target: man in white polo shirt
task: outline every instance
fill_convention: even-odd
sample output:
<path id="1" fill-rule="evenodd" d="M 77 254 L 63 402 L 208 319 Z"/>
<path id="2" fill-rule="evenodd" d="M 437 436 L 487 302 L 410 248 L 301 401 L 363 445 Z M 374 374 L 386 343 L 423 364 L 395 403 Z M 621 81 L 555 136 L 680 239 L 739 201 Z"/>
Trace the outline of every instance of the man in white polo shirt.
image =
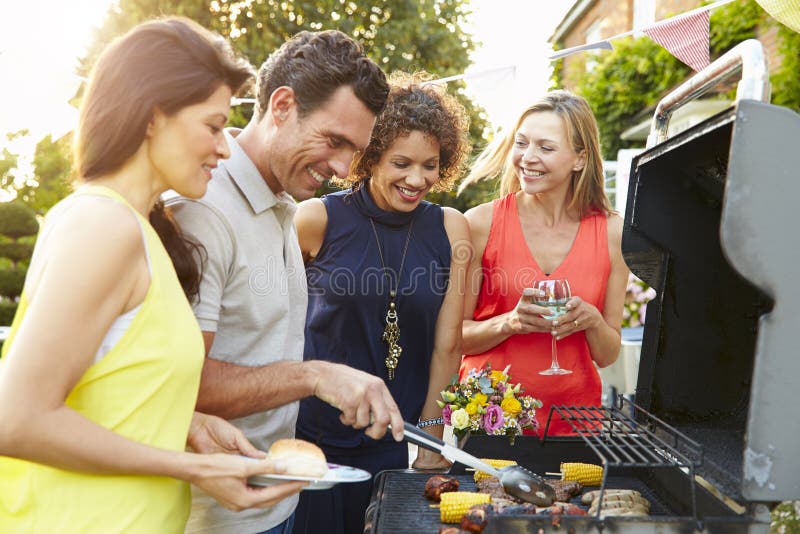
<path id="1" fill-rule="evenodd" d="M 393 400 L 381 379 L 345 366 L 322 361 L 303 362 L 303 336 L 307 303 L 305 271 L 293 222 L 295 200 L 309 199 L 327 178 L 347 174 L 355 152 L 367 147 L 376 116 L 384 106 L 389 89 L 384 75 L 355 41 L 338 31 L 301 32 L 272 54 L 260 68 L 257 84 L 257 102 L 253 118 L 243 130 L 225 132 L 232 156 L 215 169 L 206 195 L 201 200 L 177 199 L 168 203 L 183 232 L 205 248 L 201 281 L 194 309 L 205 338 L 207 356 L 204 366 L 197 409 L 231 419 L 257 448 L 267 450 L 275 439 L 293 437 L 299 399 L 314 395 L 342 409 L 341 421 L 357 428 L 369 427 L 366 432 L 375 439 L 383 435 L 391 422 L 395 439 L 402 440 L 402 419 Z M 193 490 L 193 509 L 186 532 L 255 533 L 283 534 L 291 532 L 296 495 L 268 509 L 230 512 L 197 490 Z"/>

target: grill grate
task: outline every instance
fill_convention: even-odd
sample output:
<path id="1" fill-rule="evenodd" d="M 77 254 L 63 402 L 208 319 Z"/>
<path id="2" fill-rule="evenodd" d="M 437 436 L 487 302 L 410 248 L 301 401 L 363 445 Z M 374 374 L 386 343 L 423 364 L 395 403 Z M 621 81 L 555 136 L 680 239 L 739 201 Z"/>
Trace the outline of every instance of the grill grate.
<path id="1" fill-rule="evenodd" d="M 432 474 L 398 470 L 381 472 L 378 476 L 372 503 L 367 512 L 367 522 L 365 531 L 373 534 L 426 533 L 434 533 L 442 525 L 438 508 L 431 507 L 432 503 L 423 496 L 424 484 Z M 644 522 L 657 522 L 661 518 L 673 516 L 676 512 L 642 480 L 629 476 L 611 476 L 608 480 L 608 488 L 621 488 L 637 490 L 651 502 L 650 517 L 639 519 Z M 455 475 L 460 484 L 459 491 L 477 491 L 471 475 Z M 544 514 L 523 516 L 528 523 L 546 526 L 551 523 L 551 516 Z M 493 521 L 501 523 L 518 516 L 510 514 L 495 517 Z M 577 498 L 572 502 L 579 503 Z"/>
<path id="2" fill-rule="evenodd" d="M 554 412 L 571 426 L 574 432 L 581 437 L 600 459 L 604 467 L 601 489 L 607 488 L 607 478 L 612 468 L 681 468 L 687 471 L 690 479 L 692 517 L 697 519 L 695 469 L 703 464 L 703 450 L 701 445 L 676 429 L 625 398 L 620 396 L 620 406 L 578 406 L 554 405 L 550 411 L 545 429 L 543 441 L 547 442 L 548 428 Z"/>

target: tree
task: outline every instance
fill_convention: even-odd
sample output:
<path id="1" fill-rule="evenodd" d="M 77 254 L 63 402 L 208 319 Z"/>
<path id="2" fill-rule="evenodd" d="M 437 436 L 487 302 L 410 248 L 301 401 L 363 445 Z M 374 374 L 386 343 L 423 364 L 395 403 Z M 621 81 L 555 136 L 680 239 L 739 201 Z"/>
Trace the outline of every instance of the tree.
<path id="1" fill-rule="evenodd" d="M 32 251 L 32 243 L 26 242 L 25 238 L 35 235 L 38 230 L 38 223 L 34 212 L 27 206 L 17 201 L 0 203 L 0 325 L 10 325 L 17 307 L 17 300 L 22 291 L 27 270 L 27 264 Z"/>
<path id="2" fill-rule="evenodd" d="M 691 71 L 662 48 L 646 37 L 635 40 L 629 39 L 614 41 L 614 51 L 600 55 L 600 63 L 580 80 L 564 80 L 559 64 L 554 71 L 553 84 L 557 87 L 565 83 L 587 99 L 594 110 L 600 131 L 604 154 L 610 159 L 614 158 L 618 149 L 629 145 L 618 137 L 644 109 L 656 104 L 661 97 L 691 75 Z M 709 42 L 712 61 L 742 41 L 754 37 L 777 23 L 753 0 L 729 4 L 711 11 Z M 800 79 L 797 75 L 800 64 L 800 35 L 778 24 L 779 51 L 782 56 L 781 66 L 772 74 L 772 102 L 800 111 Z"/>
<path id="3" fill-rule="evenodd" d="M 615 41 L 613 52 L 600 56 L 600 63 L 579 82 L 575 90 L 585 98 L 593 110 L 597 119 L 603 153 L 607 159 L 616 159 L 617 151 L 627 145 L 618 137 L 631 123 L 633 118 L 644 108 L 653 103 L 668 89 L 680 82 L 687 76 L 690 69 L 673 57 L 670 53 L 648 38 L 628 39 Z"/>
<path id="4" fill-rule="evenodd" d="M 72 192 L 72 160 L 70 151 L 72 139 L 71 133 L 54 142 L 49 135 L 38 143 L 34 154 L 33 163 L 35 181 L 24 184 L 17 192 L 17 198 L 35 211 L 38 215 L 44 215 L 52 206 Z"/>
<path id="5" fill-rule="evenodd" d="M 338 29 L 360 41 L 368 55 L 387 72 L 399 69 L 407 71 L 425 70 L 437 77 L 445 77 L 462 73 L 470 64 L 469 53 L 475 46 L 472 36 L 464 30 L 465 17 L 469 14 L 467 0 L 401 0 L 379 3 L 362 0 L 243 0 L 120 0 L 119 5 L 110 10 L 105 23 L 95 34 L 93 44 L 82 62 L 81 71 L 86 75 L 105 44 L 140 22 L 158 15 L 176 14 L 188 17 L 230 39 L 234 47 L 257 66 L 287 39 L 301 30 Z M 470 136 L 474 143 L 481 143 L 488 128 L 485 116 L 463 93 L 463 83 L 457 82 L 450 87 L 470 114 Z M 231 116 L 231 125 L 242 126 L 251 118 L 251 106 L 237 106 Z M 432 197 L 437 201 L 463 209 L 470 206 L 464 202 L 470 195 L 458 198 L 453 194 L 440 194 Z M 470 194 L 477 195 L 482 189 L 476 188 Z"/>

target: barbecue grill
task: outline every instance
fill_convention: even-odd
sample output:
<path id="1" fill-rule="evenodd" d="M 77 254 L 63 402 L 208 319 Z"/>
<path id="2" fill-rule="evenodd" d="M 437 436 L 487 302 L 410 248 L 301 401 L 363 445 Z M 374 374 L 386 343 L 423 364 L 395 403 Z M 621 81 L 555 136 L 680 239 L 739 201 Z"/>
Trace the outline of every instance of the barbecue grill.
<path id="1" fill-rule="evenodd" d="M 800 418 L 796 414 L 795 378 L 800 376 L 800 359 L 794 342 L 800 325 L 800 286 L 793 275 L 800 263 L 800 242 L 790 220 L 800 196 L 800 115 L 769 103 L 769 85 L 762 45 L 753 39 L 740 44 L 663 99 L 656 110 L 647 150 L 633 160 L 623 232 L 623 251 L 630 269 L 659 293 L 650 303 L 643 335 L 635 404 L 621 398 L 611 407 L 554 406 L 549 416 L 567 419 L 578 437 L 519 437 L 513 446 L 503 437 L 471 436 L 463 447 L 478 457 L 513 459 L 538 474 L 557 471 L 562 460 L 605 464 L 602 488 L 638 489 L 652 504 L 650 517 L 563 516 L 556 523 L 546 515 L 494 515 L 484 533 L 590 532 L 767 532 L 770 507 L 780 500 L 800 499 Z M 388 470 L 377 477 L 365 529 L 373 533 L 438 532 L 439 514 L 422 495 L 427 473 Z M 740 74 L 735 105 L 671 139 L 665 138 L 671 112 L 726 79 Z M 463 489 L 472 490 L 471 479 L 457 463 L 450 471 L 460 478 Z"/>

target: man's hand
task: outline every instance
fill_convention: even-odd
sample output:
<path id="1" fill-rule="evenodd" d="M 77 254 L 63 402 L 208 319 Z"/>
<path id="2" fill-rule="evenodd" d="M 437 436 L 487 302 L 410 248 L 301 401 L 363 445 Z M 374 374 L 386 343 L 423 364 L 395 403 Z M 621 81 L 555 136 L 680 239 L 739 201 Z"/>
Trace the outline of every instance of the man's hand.
<path id="1" fill-rule="evenodd" d="M 187 444 L 196 452 L 205 454 L 218 453 L 238 454 L 254 458 L 266 458 L 266 453 L 257 449 L 251 444 L 240 430 L 224 419 L 211 415 L 195 412 L 192 419 L 187 440 Z"/>
<path id="2" fill-rule="evenodd" d="M 317 376 L 313 392 L 315 396 L 341 410 L 340 420 L 343 424 L 357 428 L 367 428 L 365 433 L 374 439 L 380 439 L 386 432 L 390 424 L 394 439 L 399 442 L 403 440 L 403 419 L 388 389 L 380 378 L 344 365 L 315 360 Z"/>

